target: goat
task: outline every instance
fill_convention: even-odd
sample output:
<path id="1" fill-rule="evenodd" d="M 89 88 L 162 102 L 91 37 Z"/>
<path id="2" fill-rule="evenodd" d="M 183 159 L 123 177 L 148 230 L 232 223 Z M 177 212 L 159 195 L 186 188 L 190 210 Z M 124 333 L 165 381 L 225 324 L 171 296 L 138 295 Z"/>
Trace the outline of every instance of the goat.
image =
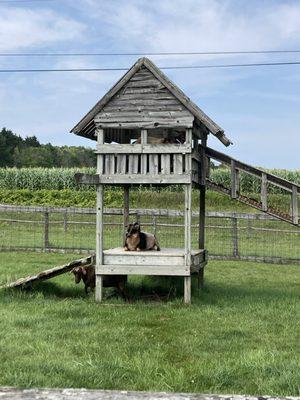
<path id="1" fill-rule="evenodd" d="M 160 251 L 159 243 L 156 238 L 153 234 L 141 231 L 140 225 L 137 221 L 133 224 L 129 224 L 126 234 L 126 237 L 124 247 L 124 251 L 128 251 L 155 250 Z"/>
<path id="2" fill-rule="evenodd" d="M 95 266 L 82 266 L 74 267 L 70 272 L 74 274 L 75 278 L 75 283 L 78 284 L 82 280 L 85 286 L 85 293 L 88 294 L 88 287 L 92 290 L 95 288 L 96 282 L 95 270 Z M 116 287 L 119 293 L 124 300 L 128 299 L 125 289 L 125 284 L 127 280 L 127 276 L 119 275 L 113 276 L 103 276 L 103 282 L 102 280 L 103 287 Z"/>

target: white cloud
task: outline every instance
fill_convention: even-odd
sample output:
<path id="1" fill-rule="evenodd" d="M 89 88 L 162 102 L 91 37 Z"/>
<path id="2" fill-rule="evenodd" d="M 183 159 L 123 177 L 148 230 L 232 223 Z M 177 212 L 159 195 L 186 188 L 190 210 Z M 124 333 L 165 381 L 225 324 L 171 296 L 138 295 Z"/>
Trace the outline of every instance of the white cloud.
<path id="1" fill-rule="evenodd" d="M 63 17 L 57 13 L 50 10 L 31 10 L 20 8 L 1 8 L 0 19 L 0 51 L 10 51 L 24 49 L 31 47 L 42 46 L 54 43 L 73 40 L 80 38 L 84 30 L 84 25 L 70 18 Z"/>

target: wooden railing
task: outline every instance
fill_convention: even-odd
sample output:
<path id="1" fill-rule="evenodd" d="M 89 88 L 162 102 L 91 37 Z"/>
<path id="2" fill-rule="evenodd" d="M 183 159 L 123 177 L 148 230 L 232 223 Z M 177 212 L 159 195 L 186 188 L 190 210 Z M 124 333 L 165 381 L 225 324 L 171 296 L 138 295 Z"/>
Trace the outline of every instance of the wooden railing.
<path id="1" fill-rule="evenodd" d="M 294 225 L 299 225 L 298 198 L 300 191 L 300 186 L 297 184 L 284 179 L 234 159 L 227 155 L 210 148 L 204 148 L 199 145 L 199 152 L 205 151 L 205 154 L 208 160 L 212 159 L 227 165 L 231 168 L 231 187 L 227 188 L 210 180 L 209 176 L 206 176 L 206 182 L 208 186 L 215 190 L 231 196 L 231 198 L 236 199 L 271 215 Z M 261 186 L 260 201 L 258 201 L 240 193 L 240 183 L 239 185 L 240 172 L 249 174 L 261 180 Z M 268 197 L 268 185 L 273 185 L 289 193 L 291 197 L 290 208 L 291 210 L 289 214 L 270 205 Z"/>

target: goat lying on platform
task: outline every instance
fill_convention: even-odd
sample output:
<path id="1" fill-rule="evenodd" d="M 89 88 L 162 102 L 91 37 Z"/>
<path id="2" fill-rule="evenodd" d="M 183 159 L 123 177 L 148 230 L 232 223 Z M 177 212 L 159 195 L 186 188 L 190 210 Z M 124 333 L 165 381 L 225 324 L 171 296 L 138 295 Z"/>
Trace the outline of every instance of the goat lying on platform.
<path id="1" fill-rule="evenodd" d="M 124 251 L 128 251 L 155 250 L 160 251 L 160 247 L 156 238 L 153 234 L 141 231 L 139 222 L 135 222 L 134 224 L 129 224 L 127 229 L 125 242 L 124 247 Z"/>
<path id="2" fill-rule="evenodd" d="M 85 293 L 88 294 L 88 289 L 89 287 L 92 291 L 95 287 L 96 281 L 95 270 L 95 266 L 82 266 L 76 267 L 71 270 L 75 277 L 75 283 L 78 284 L 82 280 L 85 286 Z M 123 299 L 127 300 L 127 296 L 125 290 L 125 284 L 127 280 L 127 276 L 116 275 L 114 276 L 103 276 L 103 287 L 116 287 L 119 293 Z"/>

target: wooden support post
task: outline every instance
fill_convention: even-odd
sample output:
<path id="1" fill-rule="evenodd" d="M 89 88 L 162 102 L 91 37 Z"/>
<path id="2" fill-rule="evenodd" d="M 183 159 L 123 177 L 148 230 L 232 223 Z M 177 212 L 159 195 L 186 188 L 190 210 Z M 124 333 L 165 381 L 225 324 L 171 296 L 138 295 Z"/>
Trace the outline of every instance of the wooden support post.
<path id="1" fill-rule="evenodd" d="M 148 155 L 146 154 L 142 154 L 141 157 L 141 174 L 146 174 L 147 172 L 147 161 Z M 147 130 L 143 129 L 141 131 L 141 145 L 146 145 L 148 140 L 147 139 Z"/>
<path id="2" fill-rule="evenodd" d="M 47 210 L 44 214 L 44 248 L 47 249 L 49 248 L 49 213 Z"/>
<path id="3" fill-rule="evenodd" d="M 103 185 L 97 185 L 96 191 L 97 195 L 96 206 L 96 280 L 95 299 L 97 302 L 101 302 L 103 298 L 103 276 L 99 275 L 99 271 L 103 263 L 103 199 L 104 189 Z M 102 175 L 103 169 L 103 155 L 99 154 L 97 156 L 97 173 Z M 97 129 L 97 139 L 98 147 L 104 143 L 104 133 L 103 129 Z"/>
<path id="4" fill-rule="evenodd" d="M 125 186 L 124 187 L 124 200 L 123 219 L 123 238 L 125 244 L 126 234 L 126 229 L 129 223 L 129 186 L 127 185 Z"/>
<path id="5" fill-rule="evenodd" d="M 185 265 L 190 274 L 191 264 L 191 220 L 192 212 L 191 205 L 192 189 L 192 185 L 185 185 L 185 206 L 184 211 L 185 233 Z M 191 300 L 191 276 L 186 276 L 188 277 L 184 277 L 184 304 L 190 304 Z"/>
<path id="6" fill-rule="evenodd" d="M 152 218 L 153 234 L 156 235 L 156 221 L 157 219 L 155 215 L 153 215 Z"/>
<path id="7" fill-rule="evenodd" d="M 68 215 L 66 211 L 64 213 L 64 219 L 63 223 L 64 227 L 64 233 L 68 232 L 67 231 L 68 225 Z"/>
<path id="8" fill-rule="evenodd" d="M 293 224 L 298 225 L 298 193 L 297 186 L 293 185 L 292 190 L 291 208 L 292 210 L 292 218 Z"/>
<path id="9" fill-rule="evenodd" d="M 238 197 L 239 185 L 239 172 L 237 168 L 236 169 L 236 164 L 235 160 L 231 160 L 231 197 L 234 199 Z"/>
<path id="10" fill-rule="evenodd" d="M 201 155 L 200 153 L 201 161 L 201 173 L 199 191 L 199 228 L 198 245 L 199 249 L 205 249 L 205 216 L 206 206 L 205 202 L 206 198 L 206 175 L 207 177 L 206 168 L 207 168 L 206 163 L 207 158 L 206 157 L 205 152 L 203 148 L 201 148 Z M 198 289 L 203 289 L 204 285 L 204 267 L 199 270 L 198 281 Z M 207 143 L 207 138 L 203 138 L 201 142 L 202 146 L 206 147 Z"/>
<path id="11" fill-rule="evenodd" d="M 266 173 L 262 173 L 261 182 L 261 199 L 262 209 L 263 211 L 267 211 L 268 210 L 267 199 L 267 175 Z"/>

